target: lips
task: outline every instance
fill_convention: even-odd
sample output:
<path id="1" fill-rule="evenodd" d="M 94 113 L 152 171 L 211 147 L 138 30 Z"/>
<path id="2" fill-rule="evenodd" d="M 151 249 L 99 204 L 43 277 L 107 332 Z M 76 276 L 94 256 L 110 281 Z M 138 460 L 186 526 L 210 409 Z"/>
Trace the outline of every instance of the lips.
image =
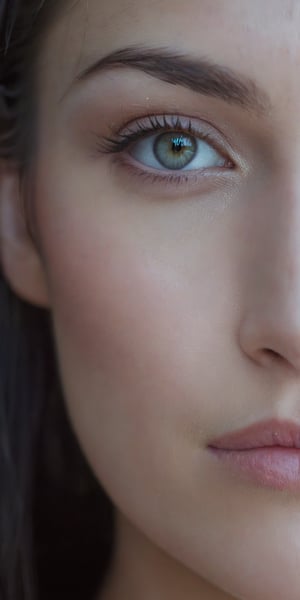
<path id="1" fill-rule="evenodd" d="M 252 425 L 244 429 L 229 433 L 211 441 L 207 446 L 212 456 L 220 462 L 225 468 L 230 470 L 240 477 L 252 481 L 257 485 L 274 489 L 300 492 L 300 426 L 290 421 L 280 421 L 273 419 Z"/>
<path id="2" fill-rule="evenodd" d="M 230 450 L 242 450 L 266 447 L 272 447 L 277 446 L 285 448 L 296 448 L 300 449 L 300 426 L 290 421 L 280 421 L 274 419 L 254 424 L 246 428 L 222 436 L 210 442 L 208 447 Z"/>

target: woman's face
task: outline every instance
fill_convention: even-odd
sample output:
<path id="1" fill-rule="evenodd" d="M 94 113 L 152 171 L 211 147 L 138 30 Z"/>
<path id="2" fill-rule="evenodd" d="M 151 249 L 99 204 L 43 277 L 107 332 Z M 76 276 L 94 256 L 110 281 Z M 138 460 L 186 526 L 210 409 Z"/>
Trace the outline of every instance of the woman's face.
<path id="1" fill-rule="evenodd" d="M 249 600 L 298 600 L 300 585 L 300 492 L 257 481 L 220 463 L 206 446 L 216 437 L 272 417 L 300 422 L 300 115 L 300 3 L 296 1 L 223 0 L 112 0 L 105 2 L 90 0 L 66 8 L 48 32 L 39 61 L 39 135 L 35 168 L 34 213 L 42 249 L 62 379 L 70 419 L 91 467 L 116 506 L 148 539 L 199 577 L 232 596 Z M 98 68 L 82 73 L 98 61 Z"/>

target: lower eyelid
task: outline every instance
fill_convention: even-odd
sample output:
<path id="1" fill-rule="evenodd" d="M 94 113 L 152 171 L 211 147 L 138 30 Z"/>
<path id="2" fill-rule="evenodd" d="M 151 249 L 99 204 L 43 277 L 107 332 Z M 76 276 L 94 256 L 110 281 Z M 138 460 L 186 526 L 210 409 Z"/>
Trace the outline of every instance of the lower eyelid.
<path id="1" fill-rule="evenodd" d="M 138 185 L 138 193 L 141 189 L 140 186 L 142 182 L 149 186 L 152 194 L 154 193 L 153 186 L 158 189 L 158 195 L 163 195 L 163 189 L 168 197 L 173 194 L 178 190 L 181 198 L 184 191 L 184 195 L 193 195 L 197 192 L 205 193 L 216 189 L 220 189 L 220 181 L 227 186 L 229 182 L 228 177 L 235 167 L 219 167 L 203 170 L 202 172 L 198 170 L 182 171 L 169 171 L 165 170 L 161 171 L 148 168 L 141 168 L 141 163 L 130 157 L 123 153 L 120 155 L 114 155 L 113 159 L 113 163 L 116 168 L 122 170 L 131 180 L 135 180 Z"/>

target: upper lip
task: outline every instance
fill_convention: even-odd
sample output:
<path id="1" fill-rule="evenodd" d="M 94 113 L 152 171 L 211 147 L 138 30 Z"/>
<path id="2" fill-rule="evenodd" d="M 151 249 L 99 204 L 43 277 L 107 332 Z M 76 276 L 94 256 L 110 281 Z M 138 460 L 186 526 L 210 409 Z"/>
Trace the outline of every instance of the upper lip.
<path id="1" fill-rule="evenodd" d="M 290 421 L 284 421 L 275 419 L 271 419 L 253 424 L 243 429 L 238 430 L 223 435 L 211 441 L 207 446 L 227 450 L 242 450 L 254 448 L 280 446 L 278 447 L 300 448 L 300 425 Z"/>

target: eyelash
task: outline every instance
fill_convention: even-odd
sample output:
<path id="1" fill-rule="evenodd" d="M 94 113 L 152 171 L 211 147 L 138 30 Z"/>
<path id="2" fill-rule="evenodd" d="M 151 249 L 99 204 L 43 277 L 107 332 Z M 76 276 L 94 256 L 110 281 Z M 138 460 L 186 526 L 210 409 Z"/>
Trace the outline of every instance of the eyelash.
<path id="1" fill-rule="evenodd" d="M 119 165 L 125 167 L 135 175 L 143 178 L 151 183 L 165 183 L 178 185 L 199 179 L 199 174 L 203 178 L 203 172 L 209 170 L 214 170 L 212 166 L 210 169 L 184 171 L 179 169 L 176 174 L 167 170 L 163 171 L 164 175 L 158 172 L 155 173 L 134 165 L 124 158 L 125 151 L 136 142 L 151 135 L 156 131 L 160 133 L 171 131 L 186 133 L 208 143 L 214 150 L 220 154 L 228 164 L 223 167 L 215 167 L 218 169 L 233 169 L 235 165 L 218 142 L 213 134 L 208 131 L 205 132 L 197 130 L 193 125 L 191 119 L 185 117 L 186 124 L 183 123 L 183 118 L 179 116 L 168 116 L 148 115 L 143 120 L 137 121 L 133 125 L 139 129 L 135 130 L 128 127 L 124 133 L 120 132 L 116 133 L 111 129 L 111 137 L 103 137 L 97 136 L 96 151 L 102 154 L 110 154 L 115 155 L 115 162 Z M 205 127 L 210 127 L 207 123 Z"/>

